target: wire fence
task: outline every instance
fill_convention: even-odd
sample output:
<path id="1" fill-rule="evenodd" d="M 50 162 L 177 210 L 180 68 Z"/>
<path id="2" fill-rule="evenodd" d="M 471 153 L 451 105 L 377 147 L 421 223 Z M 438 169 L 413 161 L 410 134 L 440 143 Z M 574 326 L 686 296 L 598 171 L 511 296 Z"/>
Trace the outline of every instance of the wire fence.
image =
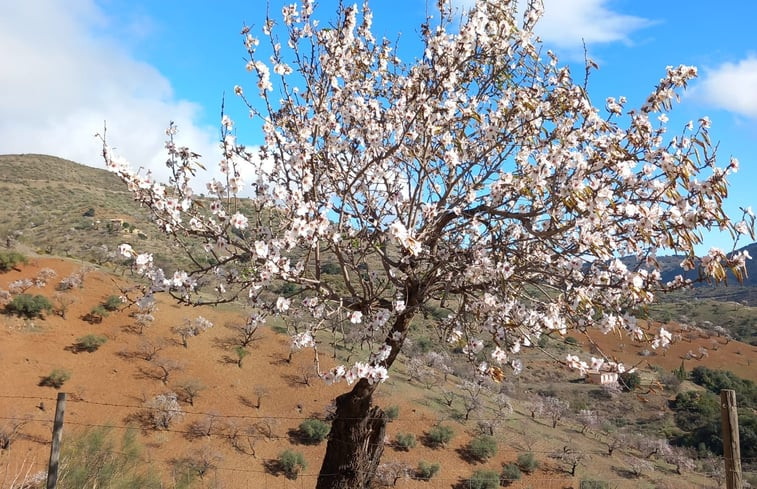
<path id="1" fill-rule="evenodd" d="M 200 479 L 201 487 L 231 489 L 261 488 L 265 489 L 292 488 L 314 488 L 319 477 L 331 477 L 337 474 L 320 474 L 316 471 L 304 471 L 295 479 L 289 479 L 273 466 L 257 460 L 247 466 L 224 465 L 221 461 L 210 463 Z M 470 477 L 477 468 L 460 460 L 457 464 L 446 463 L 440 472 L 429 480 L 419 478 L 414 467 L 406 466 L 395 472 L 395 476 L 383 477 L 390 483 L 386 486 L 402 489 L 420 488 L 431 489 L 467 489 L 476 487 Z M 514 489 L 536 488 L 553 489 L 578 488 L 582 479 L 592 479 L 584 472 L 581 477 L 572 477 L 566 474 L 555 475 L 541 472 L 525 476 L 523 480 L 499 481 Z M 184 410 L 183 415 L 230 421 L 246 420 L 256 422 L 271 420 L 295 422 L 312 418 L 310 416 L 237 414 L 222 414 L 197 410 Z M 25 470 L 31 474 L 46 471 L 47 464 L 39 461 L 23 461 L 15 466 L 0 459 L 0 488 L 17 487 L 9 483 Z M 150 408 L 140 404 L 125 404 L 87 400 L 79 397 L 68 397 L 67 402 L 112 409 L 145 410 Z M 54 414 L 50 412 L 48 417 L 40 413 L 34 416 L 0 416 L 0 423 L 18 421 L 52 427 Z M 721 472 L 697 472 L 702 476 L 712 478 L 712 485 L 693 484 L 689 485 L 681 479 L 676 486 L 665 485 L 660 477 L 660 484 L 651 487 L 677 489 L 715 487 L 722 476 Z M 597 477 L 613 488 L 628 489 L 639 487 L 640 480 L 627 475 L 615 477 Z M 135 428 L 127 424 L 97 423 L 69 419 L 64 420 L 66 426 L 125 430 Z M 0 399 L 23 400 L 54 404 L 56 399 L 52 397 L 11 395 L 0 394 Z M 179 429 L 168 427 L 159 431 L 189 437 L 198 435 L 197 429 Z M 139 460 L 145 464 L 163 464 L 169 468 L 177 459 L 166 459 L 150 456 Z M 205 438 L 229 438 L 229 433 L 219 427 L 201 434 Z M 430 419 L 422 416 L 398 416 L 393 422 L 413 424 Z M 291 435 L 285 436 L 269 433 L 264 438 L 269 441 L 291 441 Z M 545 450 L 529 447 L 529 452 L 543 456 L 554 455 L 555 449 Z M 617 460 L 608 457 L 607 451 L 598 450 L 584 455 L 596 457 L 607 457 L 608 462 Z M 470 416 L 469 421 L 490 421 L 496 418 Z M 522 417 L 496 417 L 498 421 L 522 420 Z M 757 464 L 757 459 L 742 458 L 742 464 Z M 644 476 L 645 483 L 655 478 Z M 108 454 L 119 455 L 117 451 L 110 450 Z"/>

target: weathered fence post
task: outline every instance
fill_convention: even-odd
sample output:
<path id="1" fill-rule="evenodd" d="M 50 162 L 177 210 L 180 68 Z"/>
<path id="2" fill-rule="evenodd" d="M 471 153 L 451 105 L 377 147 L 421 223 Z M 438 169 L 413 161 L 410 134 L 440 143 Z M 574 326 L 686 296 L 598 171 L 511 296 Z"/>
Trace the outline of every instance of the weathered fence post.
<path id="1" fill-rule="evenodd" d="M 743 489 L 740 454 L 738 420 L 738 416 L 735 391 L 723 389 L 720 393 L 721 403 L 721 417 L 725 468 L 727 489 Z"/>
<path id="2" fill-rule="evenodd" d="M 55 489 L 57 484 L 57 480 L 59 464 L 60 448 L 65 408 L 66 393 L 58 393 L 53 428 L 53 435 L 49 462 L 48 467 L 47 480 L 46 489 Z"/>

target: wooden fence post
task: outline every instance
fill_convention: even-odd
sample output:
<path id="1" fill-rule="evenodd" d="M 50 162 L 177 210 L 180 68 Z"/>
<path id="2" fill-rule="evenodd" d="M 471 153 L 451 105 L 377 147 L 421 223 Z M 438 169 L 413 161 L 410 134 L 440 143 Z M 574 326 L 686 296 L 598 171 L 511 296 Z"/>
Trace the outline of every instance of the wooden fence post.
<path id="1" fill-rule="evenodd" d="M 721 418 L 725 469 L 727 489 L 743 489 L 743 482 L 741 468 L 738 421 L 738 416 L 735 391 L 723 389 L 720 393 L 721 405 Z"/>
<path id="2" fill-rule="evenodd" d="M 60 448 L 65 408 L 66 393 L 58 393 L 53 428 L 53 435 L 48 469 L 46 489 L 55 489 L 57 485 L 57 480 L 59 464 Z"/>

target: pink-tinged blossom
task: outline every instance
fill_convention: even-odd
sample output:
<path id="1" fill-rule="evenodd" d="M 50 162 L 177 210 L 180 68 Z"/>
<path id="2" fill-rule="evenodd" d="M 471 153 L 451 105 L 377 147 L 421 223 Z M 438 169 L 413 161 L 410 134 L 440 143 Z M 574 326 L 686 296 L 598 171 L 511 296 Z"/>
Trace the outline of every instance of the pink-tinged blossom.
<path id="1" fill-rule="evenodd" d="M 298 350 L 315 346 L 315 341 L 313 337 L 311 332 L 307 331 L 301 333 L 295 334 L 292 338 L 292 349 Z"/>
<path id="2" fill-rule="evenodd" d="M 484 346 L 483 341 L 476 339 L 471 339 L 466 345 L 463 349 L 463 353 L 469 355 L 473 355 L 480 352 Z"/>
<path id="3" fill-rule="evenodd" d="M 236 213 L 231 216 L 230 222 L 232 226 L 236 229 L 243 230 L 248 227 L 248 218 L 240 213 Z"/>
<path id="4" fill-rule="evenodd" d="M 141 274 L 146 272 L 152 267 L 153 259 L 152 254 L 148 253 L 141 253 L 136 256 L 135 261 L 136 272 Z"/>
<path id="5" fill-rule="evenodd" d="M 507 353 L 498 346 L 491 352 L 491 357 L 494 362 L 501 365 L 505 364 L 507 360 Z"/>

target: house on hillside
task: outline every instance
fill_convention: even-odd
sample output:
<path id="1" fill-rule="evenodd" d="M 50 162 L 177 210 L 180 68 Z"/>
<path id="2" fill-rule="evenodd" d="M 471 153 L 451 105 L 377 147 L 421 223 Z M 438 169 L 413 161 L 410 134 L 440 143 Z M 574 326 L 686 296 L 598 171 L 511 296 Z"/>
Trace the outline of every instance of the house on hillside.
<path id="1" fill-rule="evenodd" d="M 599 385 L 605 385 L 617 383 L 618 379 L 618 372 L 591 370 L 587 371 L 586 380 L 589 383 Z"/>

